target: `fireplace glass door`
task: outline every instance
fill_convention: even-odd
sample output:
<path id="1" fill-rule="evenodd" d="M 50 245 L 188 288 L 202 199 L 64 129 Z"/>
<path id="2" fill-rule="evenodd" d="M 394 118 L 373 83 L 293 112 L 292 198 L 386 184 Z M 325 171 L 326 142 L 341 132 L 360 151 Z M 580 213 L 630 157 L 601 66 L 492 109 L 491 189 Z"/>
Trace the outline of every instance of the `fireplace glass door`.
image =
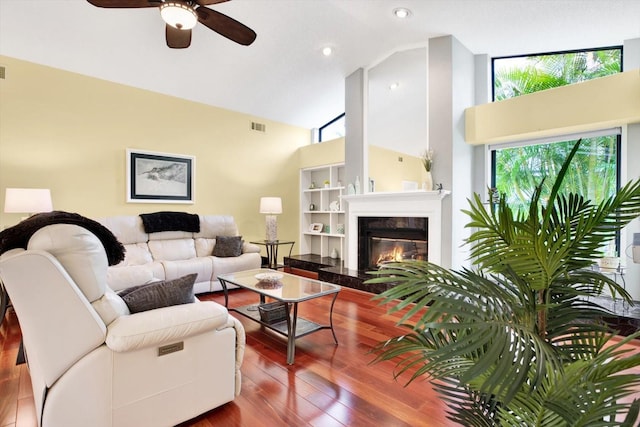
<path id="1" fill-rule="evenodd" d="M 377 269 L 381 263 L 394 262 L 409 260 L 428 260 L 428 218 L 416 217 L 359 217 L 358 222 L 358 269 L 363 270 Z"/>

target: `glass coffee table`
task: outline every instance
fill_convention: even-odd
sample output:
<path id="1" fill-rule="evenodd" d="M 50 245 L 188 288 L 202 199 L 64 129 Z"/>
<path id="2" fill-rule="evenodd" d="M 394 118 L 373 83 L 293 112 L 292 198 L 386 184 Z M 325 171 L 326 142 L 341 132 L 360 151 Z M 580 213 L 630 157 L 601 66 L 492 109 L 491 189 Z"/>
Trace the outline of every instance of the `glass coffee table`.
<path id="1" fill-rule="evenodd" d="M 333 326 L 332 317 L 334 304 L 341 287 L 333 284 L 268 269 L 255 269 L 235 273 L 223 274 L 218 276 L 224 292 L 225 300 L 225 306 L 228 307 L 228 286 L 232 284 L 259 294 L 259 304 L 230 308 L 229 309 L 255 321 L 267 328 L 287 337 L 287 362 L 290 366 L 294 361 L 296 339 L 323 329 L 330 329 L 337 346 L 338 342 Z M 328 315 L 330 324 L 324 325 L 313 322 L 298 316 L 298 303 L 329 295 L 333 295 Z M 281 275 L 277 282 L 266 282 L 258 280 L 255 276 L 267 273 Z M 275 301 L 274 303 L 266 304 L 267 297 Z"/>

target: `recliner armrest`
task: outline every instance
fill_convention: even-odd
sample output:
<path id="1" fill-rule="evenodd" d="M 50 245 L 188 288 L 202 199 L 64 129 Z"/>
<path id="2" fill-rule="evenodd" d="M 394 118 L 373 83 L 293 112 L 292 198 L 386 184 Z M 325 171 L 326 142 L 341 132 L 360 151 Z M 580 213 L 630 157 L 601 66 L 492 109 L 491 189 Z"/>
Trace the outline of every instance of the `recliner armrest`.
<path id="1" fill-rule="evenodd" d="M 174 342 L 203 332 L 217 329 L 226 326 L 228 319 L 228 311 L 223 305 L 210 301 L 173 306 L 122 316 L 113 321 L 107 328 L 106 344 L 112 350 L 118 352 L 126 352 Z"/>

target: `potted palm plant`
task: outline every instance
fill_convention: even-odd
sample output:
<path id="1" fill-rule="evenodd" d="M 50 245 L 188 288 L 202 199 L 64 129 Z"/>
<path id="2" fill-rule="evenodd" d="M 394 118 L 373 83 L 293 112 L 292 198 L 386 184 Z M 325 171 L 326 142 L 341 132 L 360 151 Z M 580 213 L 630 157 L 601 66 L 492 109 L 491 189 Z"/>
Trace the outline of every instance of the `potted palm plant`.
<path id="1" fill-rule="evenodd" d="M 471 219 L 467 226 L 474 230 L 468 239 L 473 267 L 452 271 L 427 262 L 407 261 L 384 265 L 369 282 L 394 283 L 394 287 L 375 297 L 390 307 L 388 312 L 402 312 L 400 323 L 407 333 L 380 343 L 373 349 L 375 361 L 392 360 L 397 362 L 394 376 L 408 376 L 407 385 L 425 374 L 449 408 L 448 418 L 462 426 L 637 426 L 640 401 L 629 398 L 640 385 L 640 376 L 624 373 L 630 368 L 640 366 L 640 354 L 629 351 L 625 343 L 640 336 L 640 332 L 620 340 L 610 340 L 615 334 L 599 319 L 611 314 L 595 303 L 592 297 L 601 296 L 606 287 L 631 304 L 630 295 L 614 281 L 589 267 L 601 256 L 601 249 L 621 228 L 640 215 L 640 179 L 627 184 L 608 200 L 596 205 L 576 194 L 560 194 L 561 183 L 579 146 L 579 140 L 564 163 L 547 200 L 542 200 L 540 184 L 533 195 L 528 212 L 513 213 L 503 196 L 488 210 L 477 194 L 465 212 Z"/>

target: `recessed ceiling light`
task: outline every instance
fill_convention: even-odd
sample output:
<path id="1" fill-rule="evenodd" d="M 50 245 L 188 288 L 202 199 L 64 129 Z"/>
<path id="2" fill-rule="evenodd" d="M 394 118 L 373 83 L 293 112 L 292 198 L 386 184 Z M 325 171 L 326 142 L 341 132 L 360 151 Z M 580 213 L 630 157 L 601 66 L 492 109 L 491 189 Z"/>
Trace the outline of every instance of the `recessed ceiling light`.
<path id="1" fill-rule="evenodd" d="M 397 89 L 400 85 L 398 82 L 393 82 L 389 85 L 389 89 L 392 90 L 392 91 Z"/>
<path id="2" fill-rule="evenodd" d="M 407 18 L 411 15 L 411 11 L 409 9 L 401 7 L 402 8 L 397 8 L 393 10 L 393 14 L 398 18 L 403 19 Z"/>
<path id="3" fill-rule="evenodd" d="M 332 55 L 333 51 L 334 50 L 330 47 L 324 47 L 322 50 L 322 52 L 324 56 L 328 56 Z"/>

